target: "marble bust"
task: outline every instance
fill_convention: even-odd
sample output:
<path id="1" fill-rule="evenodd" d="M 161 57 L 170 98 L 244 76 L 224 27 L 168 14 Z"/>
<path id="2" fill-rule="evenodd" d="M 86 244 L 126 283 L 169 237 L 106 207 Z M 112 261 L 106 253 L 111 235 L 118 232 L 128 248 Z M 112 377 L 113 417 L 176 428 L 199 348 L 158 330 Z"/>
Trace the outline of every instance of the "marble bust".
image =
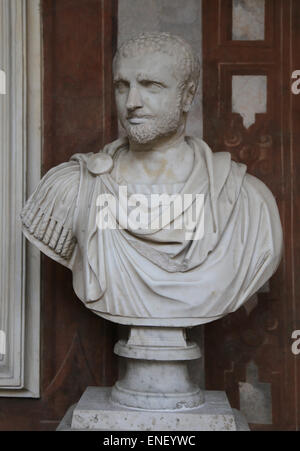
<path id="1" fill-rule="evenodd" d="M 210 322 L 236 310 L 260 288 L 274 273 L 280 261 L 282 249 L 282 231 L 276 202 L 271 192 L 261 181 L 246 173 L 246 166 L 232 161 L 229 152 L 214 153 L 201 139 L 185 136 L 186 121 L 198 85 L 200 65 L 189 44 L 178 37 L 165 33 L 148 33 L 124 43 L 117 52 L 114 61 L 114 83 L 118 116 L 127 136 L 107 145 L 96 154 L 76 154 L 69 161 L 51 169 L 44 177 L 25 205 L 21 216 L 25 236 L 48 256 L 72 270 L 74 290 L 79 298 L 92 312 L 114 322 L 136 326 L 162 326 L 185 327 Z M 121 224 L 122 203 L 120 187 L 126 188 L 128 196 L 148 198 L 153 195 L 202 195 L 201 223 L 204 228 L 200 239 L 193 239 L 198 229 L 197 220 L 187 239 L 184 228 L 165 227 L 147 228 L 145 223 L 142 227 L 98 227 L 99 196 L 117 200 L 121 206 L 117 213 L 110 209 L 115 224 Z M 171 213 L 168 226 L 187 212 L 184 206 Z"/>

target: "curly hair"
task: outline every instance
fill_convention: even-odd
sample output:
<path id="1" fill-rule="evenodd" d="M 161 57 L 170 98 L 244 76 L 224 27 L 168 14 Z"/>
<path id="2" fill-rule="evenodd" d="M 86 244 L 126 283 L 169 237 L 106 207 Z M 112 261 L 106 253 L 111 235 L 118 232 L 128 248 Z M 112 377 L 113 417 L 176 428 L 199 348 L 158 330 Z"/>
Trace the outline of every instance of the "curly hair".
<path id="1" fill-rule="evenodd" d="M 131 57 L 148 52 L 148 53 L 161 52 L 173 57 L 176 58 L 176 66 L 180 73 L 182 82 L 185 84 L 191 81 L 195 83 L 195 92 L 198 86 L 200 75 L 200 63 L 198 58 L 195 54 L 190 44 L 178 36 L 167 33 L 162 33 L 155 32 L 151 33 L 144 33 L 123 43 L 117 51 L 113 63 L 114 70 L 119 57 Z"/>

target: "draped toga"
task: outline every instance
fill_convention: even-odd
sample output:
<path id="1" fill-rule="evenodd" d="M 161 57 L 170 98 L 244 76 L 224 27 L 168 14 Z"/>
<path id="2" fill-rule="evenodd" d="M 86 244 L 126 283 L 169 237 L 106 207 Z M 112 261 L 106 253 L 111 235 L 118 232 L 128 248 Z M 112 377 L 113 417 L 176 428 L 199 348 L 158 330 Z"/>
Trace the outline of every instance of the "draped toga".
<path id="1" fill-rule="evenodd" d="M 176 325 L 181 326 L 207 323 L 236 310 L 260 288 L 274 273 L 280 261 L 282 250 L 282 231 L 276 202 L 271 192 L 260 180 L 246 173 L 246 166 L 232 161 L 229 153 L 223 152 L 213 153 L 201 139 L 186 137 L 187 144 L 194 150 L 194 166 L 186 183 L 151 185 L 126 183 L 128 194 L 140 193 L 146 196 L 153 194 L 204 194 L 204 233 L 201 239 L 187 239 L 184 230 L 162 229 L 147 231 L 128 228 L 102 229 L 97 226 L 97 197 L 102 194 L 111 194 L 117 201 L 120 186 L 106 167 L 106 158 L 115 164 L 120 153 L 129 146 L 126 137 L 107 145 L 99 154 L 98 166 L 104 161 L 103 169 L 92 170 L 98 154 L 76 154 L 69 161 L 51 169 L 43 178 L 35 191 L 28 200 L 22 212 L 23 229 L 27 238 L 48 256 L 72 270 L 74 290 L 81 301 L 93 312 L 118 323 L 141 325 Z"/>

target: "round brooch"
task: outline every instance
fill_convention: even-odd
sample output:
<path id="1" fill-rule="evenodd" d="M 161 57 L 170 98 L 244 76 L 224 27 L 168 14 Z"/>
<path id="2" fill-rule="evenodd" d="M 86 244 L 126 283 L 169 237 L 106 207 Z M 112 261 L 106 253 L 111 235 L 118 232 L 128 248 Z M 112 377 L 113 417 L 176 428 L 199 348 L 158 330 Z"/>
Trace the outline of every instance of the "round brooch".
<path id="1" fill-rule="evenodd" d="M 113 160 L 110 155 L 103 153 L 100 152 L 91 156 L 88 160 L 87 165 L 88 171 L 94 175 L 100 175 L 108 172 L 112 169 L 113 165 Z"/>

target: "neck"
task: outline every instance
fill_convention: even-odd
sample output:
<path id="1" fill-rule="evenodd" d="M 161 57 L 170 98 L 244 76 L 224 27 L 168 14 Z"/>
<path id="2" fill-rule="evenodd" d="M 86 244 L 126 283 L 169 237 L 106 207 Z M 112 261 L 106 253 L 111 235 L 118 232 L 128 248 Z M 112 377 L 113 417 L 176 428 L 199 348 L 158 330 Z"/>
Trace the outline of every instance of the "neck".
<path id="1" fill-rule="evenodd" d="M 159 142 L 153 142 L 146 145 L 140 145 L 130 142 L 128 151 L 122 152 L 115 170 L 117 179 L 120 177 L 130 183 L 144 183 L 148 184 L 163 183 L 178 183 L 186 181 L 192 169 L 194 157 L 193 151 L 188 145 L 185 140 L 185 126 L 180 131 L 165 139 L 160 139 Z"/>

